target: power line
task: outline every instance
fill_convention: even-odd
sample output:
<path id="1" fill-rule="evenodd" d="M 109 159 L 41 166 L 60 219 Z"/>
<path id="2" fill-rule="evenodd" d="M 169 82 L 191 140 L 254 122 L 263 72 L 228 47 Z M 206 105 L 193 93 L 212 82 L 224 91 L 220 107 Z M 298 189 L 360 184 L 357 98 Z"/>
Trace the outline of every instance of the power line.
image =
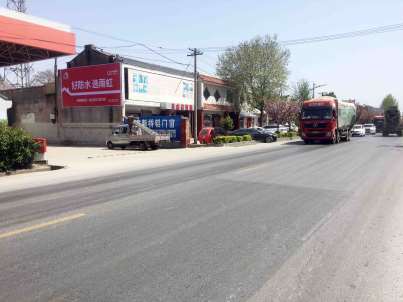
<path id="1" fill-rule="evenodd" d="M 199 59 L 201 63 L 206 65 L 210 67 L 215 69 L 217 67 L 213 64 L 212 64 L 209 62 L 203 59 Z"/>
<path id="2" fill-rule="evenodd" d="M 88 30 L 83 28 L 77 27 L 73 27 L 73 29 L 91 34 L 100 36 L 114 40 L 122 42 L 130 43 L 143 47 L 153 53 L 167 60 L 177 64 L 185 64 L 172 59 L 160 53 L 149 46 L 143 43 L 133 41 L 126 39 L 124 39 L 107 34 L 101 33 L 96 31 Z"/>
<path id="3" fill-rule="evenodd" d="M 338 34 L 328 35 L 313 37 L 298 39 L 282 41 L 279 42 L 285 45 L 295 45 L 311 43 L 333 40 L 359 37 L 371 35 L 378 34 L 403 30 L 403 22 L 398 24 L 389 25 L 385 26 L 377 27 L 361 30 L 342 33 Z"/>
<path id="4" fill-rule="evenodd" d="M 403 30 L 403 23 L 394 24 L 385 26 L 374 27 L 362 30 L 353 31 L 336 34 L 310 37 L 295 39 L 279 41 L 279 43 L 285 46 L 288 46 L 304 44 L 321 42 L 340 39 L 353 38 L 372 35 L 385 33 L 399 31 Z M 205 52 L 221 52 L 234 47 L 235 46 L 219 46 L 217 47 L 210 47 L 200 48 Z"/>
<path id="5" fill-rule="evenodd" d="M 157 52 L 164 53 L 170 53 L 187 52 L 187 48 L 179 49 L 181 48 L 167 48 L 159 46 L 151 46 L 155 49 L 159 51 Z M 138 44 L 129 44 L 125 45 L 107 46 L 99 46 L 100 48 L 109 49 L 113 49 L 132 48 L 137 46 L 141 46 Z M 149 52 L 149 50 L 147 49 L 139 49 L 135 51 Z"/>
<path id="6" fill-rule="evenodd" d="M 166 63 L 179 65 L 183 66 L 187 66 L 190 64 L 183 63 L 177 62 L 179 63 L 175 63 L 171 61 L 165 60 L 159 60 L 151 58 L 142 57 L 136 56 L 129 54 L 119 53 L 120 56 L 133 59 L 139 60 L 148 61 L 151 63 L 159 62 L 160 63 Z M 101 49 L 100 47 L 99 49 Z"/>

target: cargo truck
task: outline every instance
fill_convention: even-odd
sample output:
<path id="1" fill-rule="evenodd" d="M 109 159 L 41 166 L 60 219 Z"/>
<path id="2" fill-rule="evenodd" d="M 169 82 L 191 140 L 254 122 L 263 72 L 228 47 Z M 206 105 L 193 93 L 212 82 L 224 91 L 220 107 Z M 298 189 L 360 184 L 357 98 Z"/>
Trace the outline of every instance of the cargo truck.
<path id="1" fill-rule="evenodd" d="M 112 133 L 106 140 L 106 145 L 108 149 L 113 149 L 117 147 L 124 149 L 129 146 L 135 146 L 139 147 L 143 150 L 147 150 L 150 149 L 155 150 L 159 148 L 161 142 L 169 142 L 170 140 L 169 135 L 163 135 L 159 134 L 135 120 L 131 121 L 127 124 L 118 125 L 112 129 Z"/>
<path id="2" fill-rule="evenodd" d="M 398 136 L 402 136 L 401 115 L 401 114 L 397 106 L 390 106 L 384 113 L 384 119 L 383 136 L 387 136 L 390 134 L 395 134 Z"/>
<path id="3" fill-rule="evenodd" d="M 300 134 L 305 143 L 322 142 L 329 142 L 335 144 L 341 141 L 350 141 L 351 134 L 351 130 L 356 120 L 356 108 L 355 104 L 347 102 L 339 101 L 335 98 L 331 97 L 319 97 L 321 98 L 308 100 L 303 102 L 300 117 Z"/>
<path id="4" fill-rule="evenodd" d="M 373 122 L 375 125 L 376 129 L 376 133 L 382 133 L 384 128 L 384 116 L 382 115 L 377 115 L 379 116 L 374 116 L 373 121 Z"/>

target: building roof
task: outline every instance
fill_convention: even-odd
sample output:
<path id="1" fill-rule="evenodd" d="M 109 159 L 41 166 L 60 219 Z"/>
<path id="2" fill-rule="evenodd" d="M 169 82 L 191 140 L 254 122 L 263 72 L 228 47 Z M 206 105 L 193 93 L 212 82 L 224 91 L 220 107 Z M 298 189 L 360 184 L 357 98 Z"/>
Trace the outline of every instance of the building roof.
<path id="1" fill-rule="evenodd" d="M 101 64 L 111 63 L 115 63 L 120 62 L 128 65 L 132 65 L 137 67 L 166 73 L 183 77 L 193 78 L 194 74 L 190 72 L 183 70 L 173 68 L 151 63 L 145 62 L 130 58 L 122 56 L 118 54 L 113 54 L 105 51 L 93 45 L 86 45 L 84 50 L 80 53 L 68 63 L 69 67 L 74 67 L 79 66 Z M 206 75 L 201 74 L 200 77 L 201 81 L 207 83 L 220 86 L 229 86 L 227 82 L 217 77 Z M 84 58 L 87 56 L 92 58 L 94 60 L 92 62 L 88 62 L 89 60 Z M 80 59 L 84 59 L 83 61 Z"/>
<path id="2" fill-rule="evenodd" d="M 71 32 L 70 27 L 62 24 L 35 17 L 22 13 L 2 8 L 0 8 L 0 67 L 25 63 L 66 55 L 71 55 L 76 53 L 76 41 L 75 34 Z"/>
<path id="3" fill-rule="evenodd" d="M 9 101 L 9 100 L 6 95 L 2 94 L 0 90 L 0 100 L 5 101 Z"/>
<path id="4" fill-rule="evenodd" d="M 193 78 L 193 73 L 182 70 L 177 69 L 160 65 L 144 62 L 136 60 L 130 58 L 122 57 L 118 57 L 122 58 L 122 62 L 129 65 L 133 65 L 142 68 L 149 69 L 162 72 L 180 76 Z"/>
<path id="5" fill-rule="evenodd" d="M 214 85 L 223 86 L 229 86 L 229 83 L 226 81 L 220 78 L 207 75 L 200 75 L 200 78 L 202 81 L 203 82 Z"/>

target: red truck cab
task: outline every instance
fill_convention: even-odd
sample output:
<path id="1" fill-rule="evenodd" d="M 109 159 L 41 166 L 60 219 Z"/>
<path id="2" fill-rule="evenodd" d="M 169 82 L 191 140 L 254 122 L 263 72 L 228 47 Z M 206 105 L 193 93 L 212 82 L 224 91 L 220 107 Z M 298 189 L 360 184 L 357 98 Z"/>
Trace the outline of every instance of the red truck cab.
<path id="1" fill-rule="evenodd" d="M 300 134 L 305 143 L 310 143 L 316 141 L 337 143 L 341 140 L 350 141 L 350 131 L 355 121 L 356 109 L 354 104 L 339 101 L 332 97 L 320 97 L 322 98 L 304 101 L 301 111 L 300 118 Z"/>

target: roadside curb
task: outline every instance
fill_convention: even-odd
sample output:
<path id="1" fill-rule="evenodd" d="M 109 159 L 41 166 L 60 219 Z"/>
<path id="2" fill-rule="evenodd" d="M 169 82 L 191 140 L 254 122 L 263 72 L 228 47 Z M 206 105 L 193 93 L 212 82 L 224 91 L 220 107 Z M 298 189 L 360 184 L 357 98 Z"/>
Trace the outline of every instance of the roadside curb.
<path id="1" fill-rule="evenodd" d="M 56 170 L 60 169 L 65 168 L 64 166 L 52 165 L 41 165 L 33 164 L 32 168 L 30 169 L 23 169 L 14 171 L 2 172 L 0 173 L 0 177 L 4 177 L 16 175 L 26 174 L 30 173 L 43 172 Z"/>

